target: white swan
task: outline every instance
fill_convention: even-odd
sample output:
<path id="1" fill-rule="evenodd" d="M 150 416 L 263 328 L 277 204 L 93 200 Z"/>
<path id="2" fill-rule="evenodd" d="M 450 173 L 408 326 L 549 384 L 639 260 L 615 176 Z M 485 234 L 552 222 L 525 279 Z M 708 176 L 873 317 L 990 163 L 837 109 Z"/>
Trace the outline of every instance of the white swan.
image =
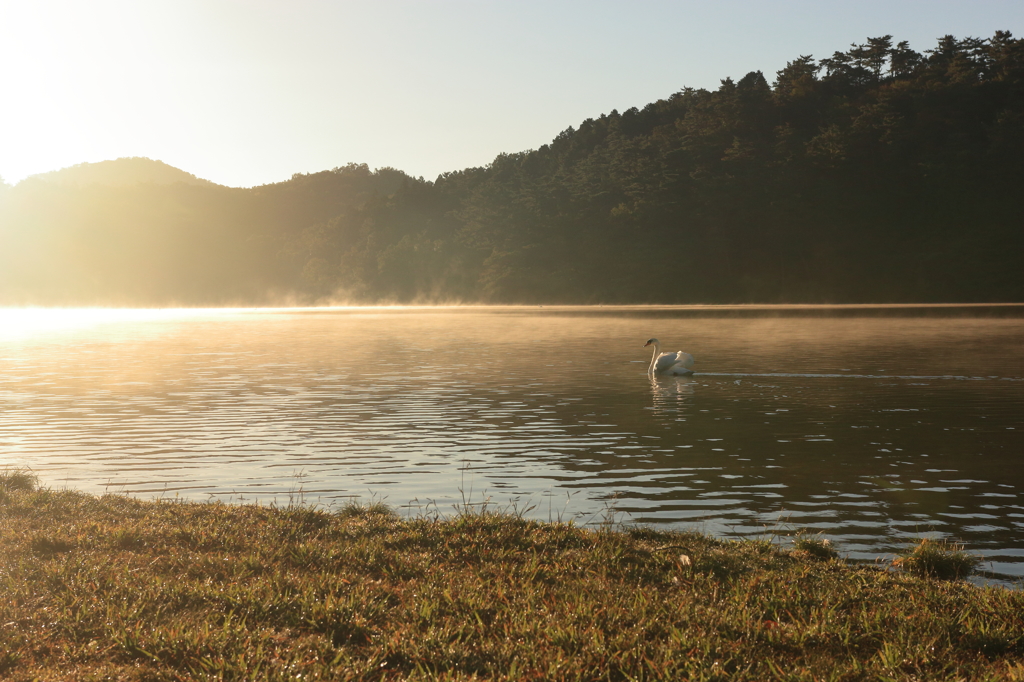
<path id="1" fill-rule="evenodd" d="M 651 363 L 648 372 L 650 374 L 690 375 L 694 374 L 692 368 L 695 362 L 693 356 L 683 351 L 660 353 L 660 341 L 656 338 L 650 338 L 644 347 L 654 345 L 654 350 Z"/>

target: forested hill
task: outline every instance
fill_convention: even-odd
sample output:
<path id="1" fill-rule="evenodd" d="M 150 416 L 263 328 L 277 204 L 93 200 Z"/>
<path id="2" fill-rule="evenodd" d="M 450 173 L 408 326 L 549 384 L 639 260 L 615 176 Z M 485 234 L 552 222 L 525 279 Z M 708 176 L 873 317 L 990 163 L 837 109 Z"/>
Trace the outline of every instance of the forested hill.
<path id="1" fill-rule="evenodd" d="M 1 200 L 0 296 L 7 302 L 83 302 L 111 297 L 127 303 L 261 303 L 285 294 L 297 302 L 337 300 L 610 303 L 1023 301 L 1024 297 L 1024 219 L 1024 42 L 999 31 L 990 39 L 946 37 L 921 54 L 886 35 L 823 59 L 798 56 L 769 83 L 760 71 L 724 81 L 716 91 L 686 89 L 648 106 L 586 120 L 537 150 L 498 156 L 490 166 L 445 174 L 429 183 L 386 168 L 373 174 L 364 166 L 351 166 L 250 190 L 195 186 L 61 187 L 41 181 L 20 183 Z"/>
<path id="2" fill-rule="evenodd" d="M 80 186 L 94 184 L 121 186 L 149 183 L 166 185 L 180 182 L 197 185 L 211 186 L 215 184 L 161 162 L 139 157 L 129 157 L 115 160 L 92 163 L 82 163 L 75 166 L 33 176 L 34 179 L 56 184 Z"/>
<path id="3" fill-rule="evenodd" d="M 286 182 L 246 189 L 183 181 L 160 185 L 147 170 L 139 183 L 64 183 L 36 176 L 0 193 L 0 304 L 115 305 L 209 305 L 313 302 L 302 270 L 313 255 L 304 232 L 308 228 L 367 205 L 376 198 L 394 195 L 403 182 L 413 182 L 404 173 L 387 168 L 372 172 L 364 165 L 352 164 L 329 171 L 297 176 Z M 145 160 L 158 171 L 162 163 Z"/>

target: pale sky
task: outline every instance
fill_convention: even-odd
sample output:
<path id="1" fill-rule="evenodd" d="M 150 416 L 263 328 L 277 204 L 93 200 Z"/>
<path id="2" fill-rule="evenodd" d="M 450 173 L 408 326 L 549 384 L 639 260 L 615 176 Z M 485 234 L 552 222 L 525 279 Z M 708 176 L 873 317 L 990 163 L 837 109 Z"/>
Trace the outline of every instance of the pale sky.
<path id="1" fill-rule="evenodd" d="M 27 176 L 76 164 L 130 156 L 149 156 L 223 185 L 255 186 L 354 162 L 393 167 L 431 180 L 441 172 L 488 164 L 499 153 L 535 149 L 586 118 L 653 102 L 687 86 L 714 89 L 722 79 L 761 69 L 770 82 L 787 61 L 808 53 L 820 58 L 888 33 L 923 52 L 942 35 L 989 37 L 998 29 L 1024 36 L 1024 0 L 705 0 L 699 1 L 499 0 L 0 0 L 0 176 L 12 184 Z"/>

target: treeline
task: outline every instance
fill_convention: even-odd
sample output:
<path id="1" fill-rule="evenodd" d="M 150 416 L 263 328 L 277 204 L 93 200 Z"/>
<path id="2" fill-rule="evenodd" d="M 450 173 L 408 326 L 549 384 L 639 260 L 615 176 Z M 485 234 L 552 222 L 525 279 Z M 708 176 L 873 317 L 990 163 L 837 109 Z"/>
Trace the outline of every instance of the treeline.
<path id="1" fill-rule="evenodd" d="M 442 301 L 606 303 L 1023 301 L 1024 297 L 1024 227 L 1020 199 L 1024 178 L 1024 42 L 1000 31 L 989 39 L 945 37 L 922 54 L 887 35 L 820 60 L 801 55 L 768 82 L 761 72 L 723 81 L 716 91 L 686 89 L 648 106 L 586 120 L 537 150 L 499 156 L 489 166 L 448 173 L 429 183 L 387 168 L 376 172 L 354 165 L 250 190 L 185 185 L 57 188 L 41 181 L 21 183 L 0 200 L 4 246 L 0 291 L 5 299 L 98 300 L 113 297 L 129 303 L 260 303 L 287 294 L 297 301 Z"/>

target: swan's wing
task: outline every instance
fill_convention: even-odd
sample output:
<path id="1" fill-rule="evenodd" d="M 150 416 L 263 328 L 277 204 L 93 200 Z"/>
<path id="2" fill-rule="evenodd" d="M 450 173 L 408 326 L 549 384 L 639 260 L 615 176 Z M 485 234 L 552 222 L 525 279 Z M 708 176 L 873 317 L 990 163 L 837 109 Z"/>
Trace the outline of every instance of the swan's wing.
<path id="1" fill-rule="evenodd" d="M 655 364 L 655 371 L 663 373 L 687 372 L 692 368 L 695 362 L 693 356 L 682 351 L 678 351 L 673 353 L 664 353 L 659 356 Z"/>
<path id="2" fill-rule="evenodd" d="M 664 372 L 676 364 L 678 353 L 671 353 L 667 352 L 659 355 L 655 362 L 654 369 L 655 372 Z"/>
<path id="3" fill-rule="evenodd" d="M 676 360 L 675 365 L 679 365 L 687 369 L 691 369 L 695 362 L 693 356 L 682 351 L 678 351 L 676 354 Z"/>

